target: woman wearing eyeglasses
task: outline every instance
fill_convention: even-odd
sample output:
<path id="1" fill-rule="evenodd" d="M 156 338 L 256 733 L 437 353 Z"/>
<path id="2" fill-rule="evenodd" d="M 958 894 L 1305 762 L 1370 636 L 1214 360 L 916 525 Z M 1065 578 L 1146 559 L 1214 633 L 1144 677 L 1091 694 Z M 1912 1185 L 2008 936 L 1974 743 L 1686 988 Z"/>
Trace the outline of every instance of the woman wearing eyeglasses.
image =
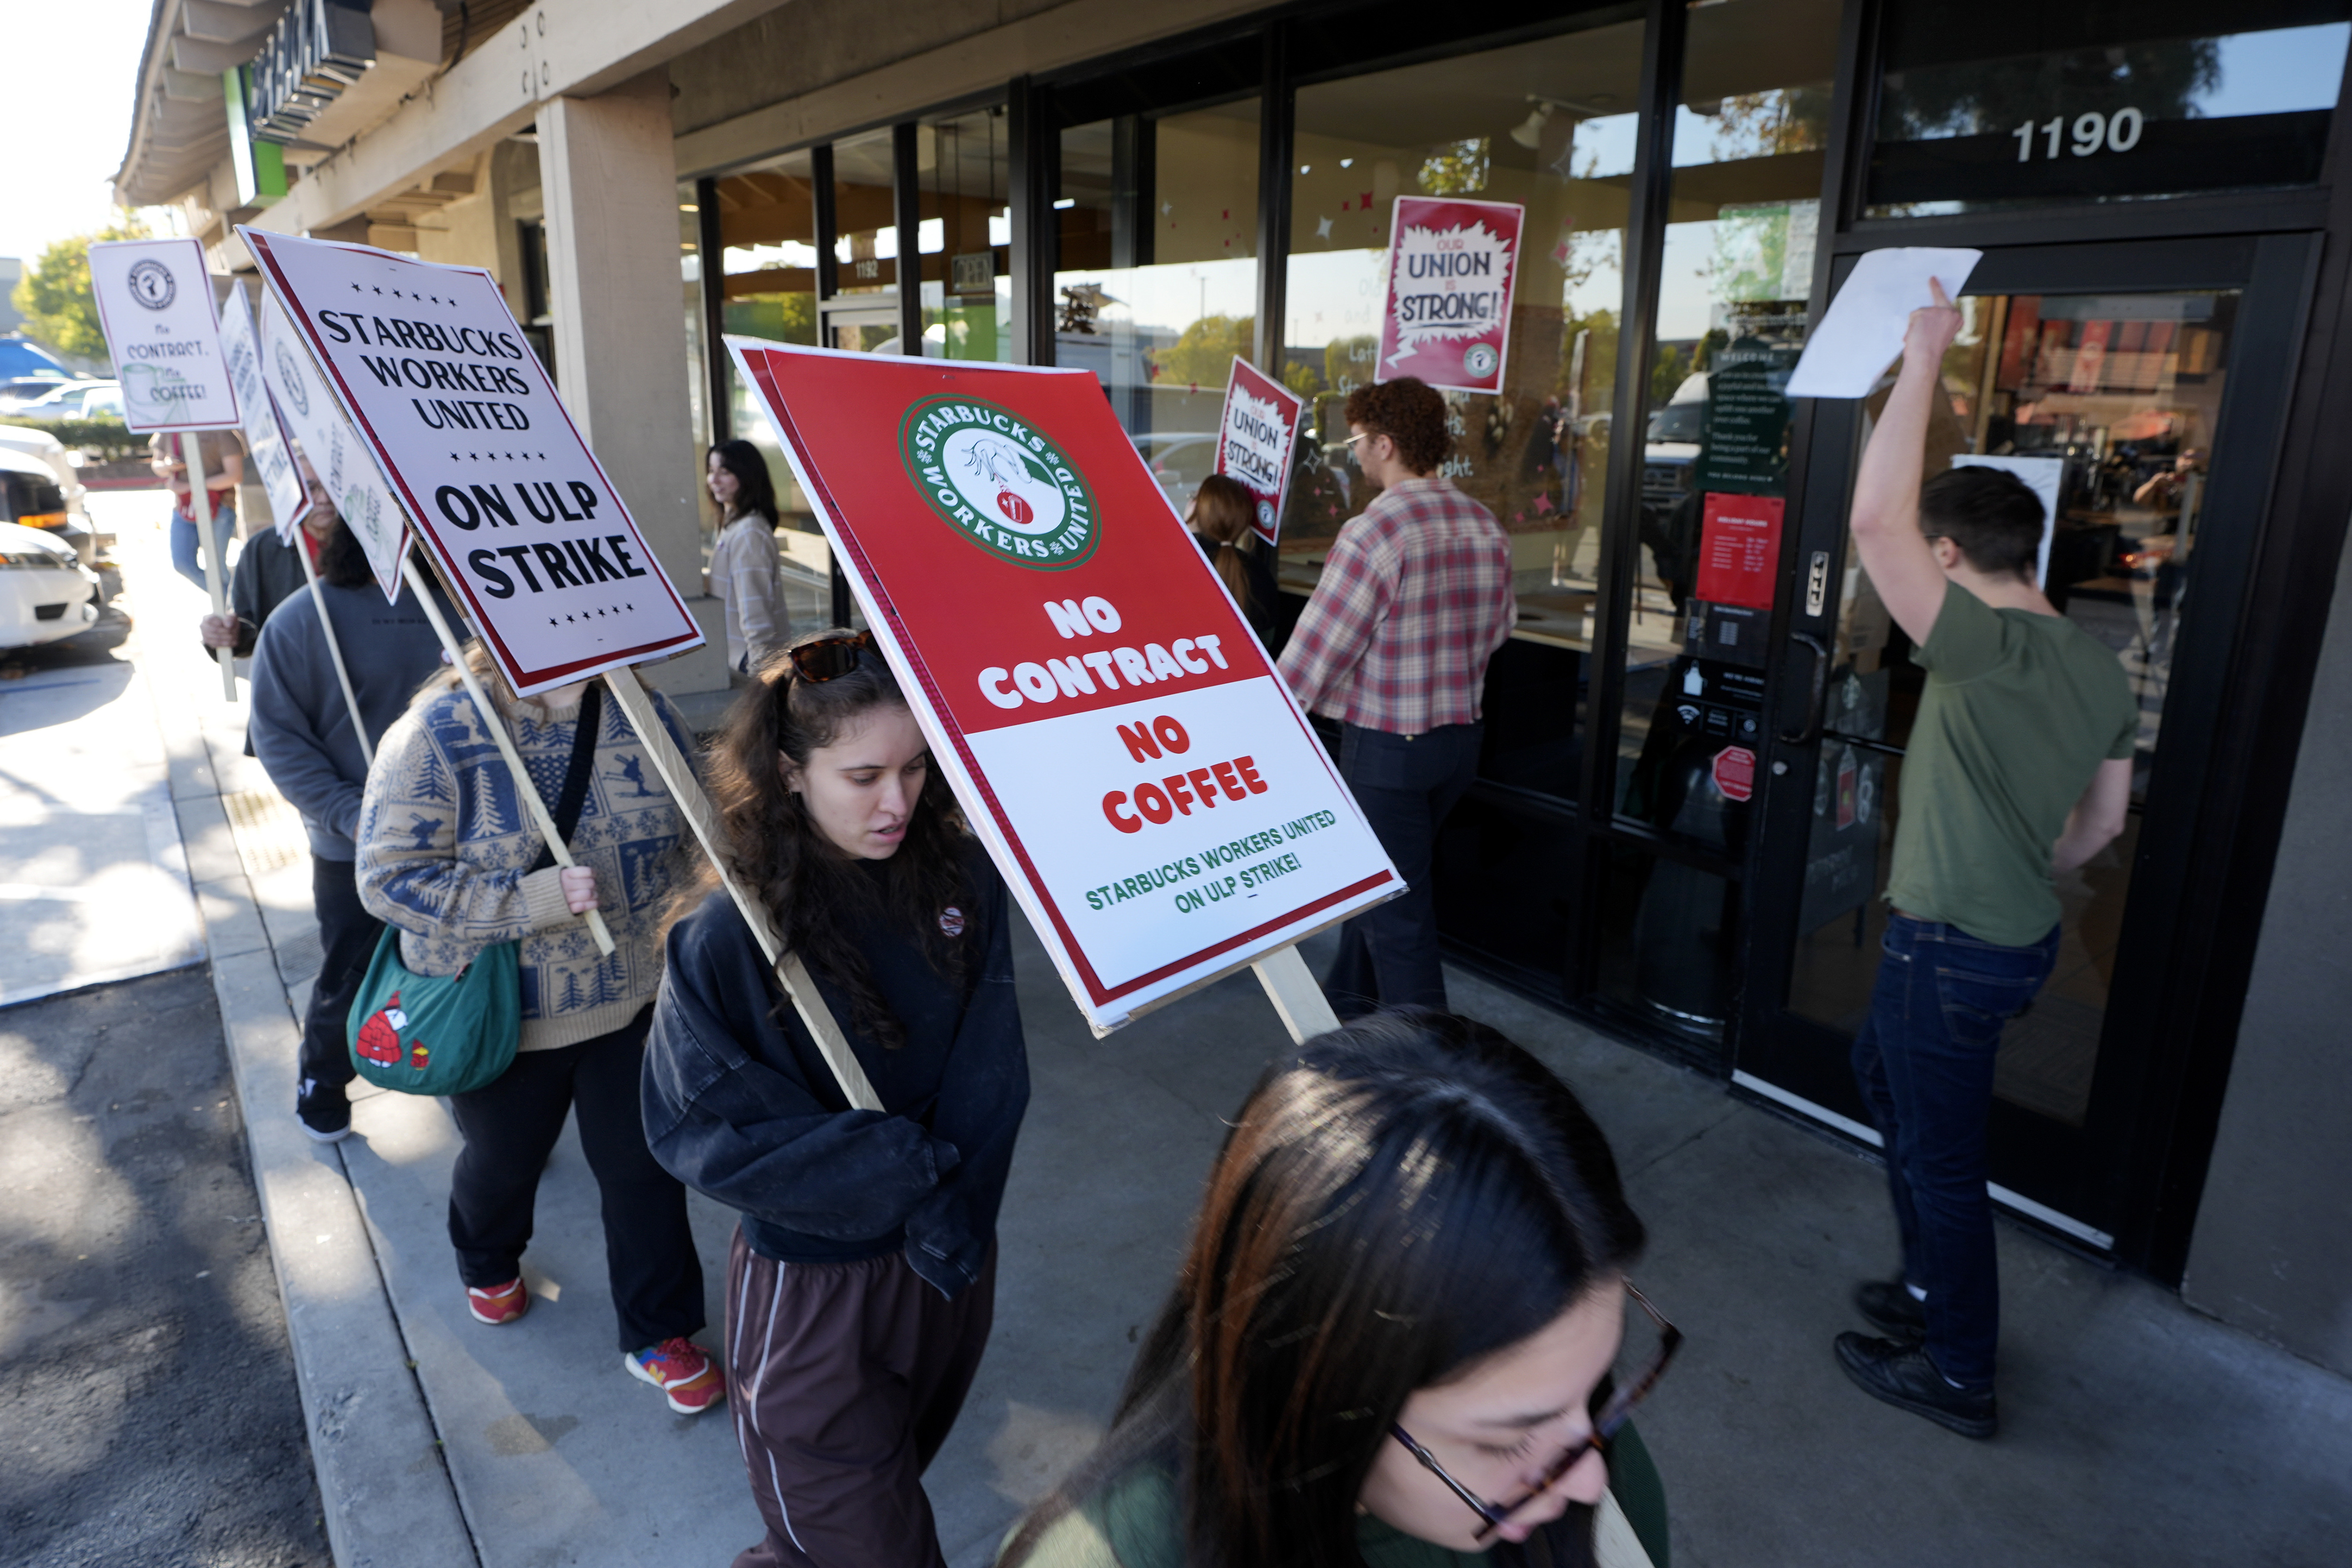
<path id="1" fill-rule="evenodd" d="M 726 1332 L 737 1431 L 767 1535 L 735 1559 L 737 1568 L 782 1563 L 928 1568 L 943 1561 L 919 1478 L 952 1427 L 987 1341 L 993 1309 L 995 1219 L 1028 1091 L 1024 1039 L 1014 998 L 1007 890 L 961 819 L 890 670 L 865 635 L 835 631 L 803 639 L 755 674 L 706 763 L 707 780 L 725 833 L 729 873 L 766 908 L 789 950 L 803 959 L 885 1109 L 853 1111 L 715 872 L 688 895 L 671 935 L 643 1077 L 646 1128 L 657 1158 L 679 1178 L 740 1213 L 729 1263 Z"/>
<path id="2" fill-rule="evenodd" d="M 999 1568 L 1452 1568 L 1474 1559 L 1557 1567 L 1666 1568 L 1662 1491 L 1626 1414 L 1657 1380 L 1680 1337 L 1633 1292 L 1622 1272 L 1643 1241 L 1602 1135 L 1567 1087 L 1492 1029 L 1434 1011 L 1380 1013 L 1315 1040 L 1268 1071 L 1239 1113 L 1214 1169 L 1176 1287 L 1137 1360 L 1104 1447 L 1018 1527 Z"/>

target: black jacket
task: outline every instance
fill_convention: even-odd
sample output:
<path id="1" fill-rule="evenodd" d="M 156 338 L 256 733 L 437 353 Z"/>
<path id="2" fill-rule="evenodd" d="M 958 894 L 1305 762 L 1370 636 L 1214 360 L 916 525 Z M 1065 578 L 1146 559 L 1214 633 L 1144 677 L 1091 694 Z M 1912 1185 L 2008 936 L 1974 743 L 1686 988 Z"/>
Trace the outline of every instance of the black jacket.
<path id="1" fill-rule="evenodd" d="M 849 1261 L 903 1250 L 915 1270 L 950 1299 L 977 1279 L 986 1259 L 1029 1087 L 1024 1040 L 1014 990 L 1006 887 L 976 842 L 969 850 L 961 941 L 971 944 L 961 997 L 907 936 L 873 922 L 852 936 L 909 1038 L 890 1051 L 857 1032 L 847 999 L 822 978 L 818 988 L 885 1105 L 885 1112 L 852 1111 L 728 894 L 720 890 L 672 929 L 644 1065 L 643 1101 L 647 1142 L 659 1163 L 686 1184 L 741 1212 L 747 1241 L 762 1255 L 791 1262 Z"/>
<path id="2" fill-rule="evenodd" d="M 280 602 L 306 592 L 308 580 L 298 551 L 305 548 L 299 541 L 281 543 L 273 528 L 250 536 L 245 542 L 228 587 L 230 607 L 238 622 L 233 653 L 241 658 L 252 656 L 260 630 Z"/>

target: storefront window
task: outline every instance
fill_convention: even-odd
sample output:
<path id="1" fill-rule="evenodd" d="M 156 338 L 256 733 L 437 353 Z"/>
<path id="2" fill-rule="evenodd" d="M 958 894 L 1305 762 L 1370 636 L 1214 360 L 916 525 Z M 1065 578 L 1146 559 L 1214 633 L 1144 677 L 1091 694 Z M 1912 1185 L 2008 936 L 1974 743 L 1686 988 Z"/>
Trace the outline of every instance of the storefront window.
<path id="1" fill-rule="evenodd" d="M 1878 125 L 1868 179 L 1869 216 L 1906 216 L 2308 183 L 2318 180 L 2352 32 L 2352 9 L 2336 0 L 2256 0 L 2226 8 L 2162 0 L 2125 7 L 2053 7 L 2011 0 L 1960 7 L 1937 0 L 1903 0 L 1887 7 Z"/>
<path id="2" fill-rule="evenodd" d="M 1067 128 L 1061 134 L 1057 267 L 1055 277 L 1055 364 L 1091 370 L 1100 378 L 1123 423 L 1180 514 L 1213 465 L 1219 416 L 1233 357 L 1251 355 L 1256 305 L 1259 106 L 1253 99 L 1181 113 L 1126 115 Z"/>
<path id="3" fill-rule="evenodd" d="M 812 154 L 803 150 L 711 182 L 720 235 L 724 325 L 727 334 L 813 345 L 818 339 L 816 226 Z M 735 437 L 751 441 L 764 455 L 782 515 L 779 540 L 787 602 L 795 628 L 821 626 L 830 619 L 830 555 L 817 524 L 759 403 L 735 374 L 731 361 L 727 366 L 729 429 Z"/>
<path id="4" fill-rule="evenodd" d="M 833 144 L 834 247 L 838 296 L 895 295 L 898 276 L 892 131 L 885 128 Z M 898 335 L 895 314 L 886 309 L 869 320 L 861 313 L 843 313 L 841 321 L 827 320 L 826 347 L 867 350 Z"/>
<path id="5" fill-rule="evenodd" d="M 1617 740 L 1615 812 L 1730 862 L 1742 859 L 1760 756 L 1766 635 L 1779 583 L 1790 408 L 1781 390 L 1801 348 L 1813 276 L 1839 10 L 1837 0 L 1725 0 L 1692 10 L 1683 100 L 1677 108 L 1654 357 L 1647 374 L 1637 583 L 1629 605 L 1624 696 Z M 1730 1014 L 1735 885 L 1687 863 L 1621 849 L 1602 930 L 1602 990 L 1680 1032 L 1718 1038 Z"/>
<path id="6" fill-rule="evenodd" d="M 925 123 L 916 128 L 925 355 L 956 360 L 999 361 L 1011 357 L 1011 333 L 1009 162 L 1005 111 L 1000 106 Z"/>
<path id="7" fill-rule="evenodd" d="M 1443 472 L 1494 514 L 1511 536 L 1521 625 L 1493 663 L 1487 681 L 1485 778 L 1567 798 L 1577 792 L 1580 708 L 1588 674 L 1616 350 L 1642 28 L 1628 23 L 1298 89 L 1282 379 L 1307 398 L 1310 413 L 1283 524 L 1281 577 L 1286 590 L 1309 592 L 1341 523 L 1362 511 L 1376 493 L 1349 458 L 1325 448 L 1348 437 L 1342 412 L 1349 391 L 1381 378 L 1374 362 L 1397 196 L 1454 195 L 1525 207 L 1500 396 L 1448 392 L 1454 446 Z"/>

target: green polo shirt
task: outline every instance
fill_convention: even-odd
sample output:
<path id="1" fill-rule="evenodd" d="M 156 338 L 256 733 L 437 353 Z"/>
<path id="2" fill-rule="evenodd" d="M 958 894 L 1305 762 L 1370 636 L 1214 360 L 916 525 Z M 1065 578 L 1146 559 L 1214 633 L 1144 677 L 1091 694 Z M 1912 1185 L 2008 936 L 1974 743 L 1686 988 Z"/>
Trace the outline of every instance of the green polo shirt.
<path id="1" fill-rule="evenodd" d="M 1901 808 L 1886 896 L 1895 907 L 1924 919 L 1946 922 L 1985 942 L 2023 947 L 2042 940 L 2061 919 L 2051 855 L 2069 815 L 2104 760 L 2133 757 L 2140 721 L 2137 703 L 2115 653 L 2064 618 L 1990 606 L 1957 583 L 1949 585 L 1927 643 L 1913 655 L 1928 674 L 1903 766 Z"/>

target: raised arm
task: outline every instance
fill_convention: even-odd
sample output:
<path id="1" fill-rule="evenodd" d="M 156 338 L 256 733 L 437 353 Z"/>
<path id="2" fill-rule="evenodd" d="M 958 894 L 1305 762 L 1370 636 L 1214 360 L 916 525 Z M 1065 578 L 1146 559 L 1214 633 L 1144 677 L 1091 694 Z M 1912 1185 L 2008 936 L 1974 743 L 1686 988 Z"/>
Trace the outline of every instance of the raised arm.
<path id="1" fill-rule="evenodd" d="M 2078 868 L 2118 836 L 2126 824 L 2134 764 L 2130 758 L 2103 760 L 2092 781 L 2071 811 L 2053 853 L 2053 873 L 2061 874 Z"/>
<path id="2" fill-rule="evenodd" d="M 1918 508 L 1927 436 L 1936 398 L 1942 396 L 1939 382 L 1943 354 L 1958 333 L 1960 316 L 1939 285 L 1931 281 L 1936 304 L 1913 312 L 1906 335 L 1900 374 L 1865 449 L 1857 476 L 1850 527 L 1865 571 L 1894 618 L 1915 644 L 1926 644 L 1943 603 L 1948 582 L 1929 544 L 1920 531 Z"/>

